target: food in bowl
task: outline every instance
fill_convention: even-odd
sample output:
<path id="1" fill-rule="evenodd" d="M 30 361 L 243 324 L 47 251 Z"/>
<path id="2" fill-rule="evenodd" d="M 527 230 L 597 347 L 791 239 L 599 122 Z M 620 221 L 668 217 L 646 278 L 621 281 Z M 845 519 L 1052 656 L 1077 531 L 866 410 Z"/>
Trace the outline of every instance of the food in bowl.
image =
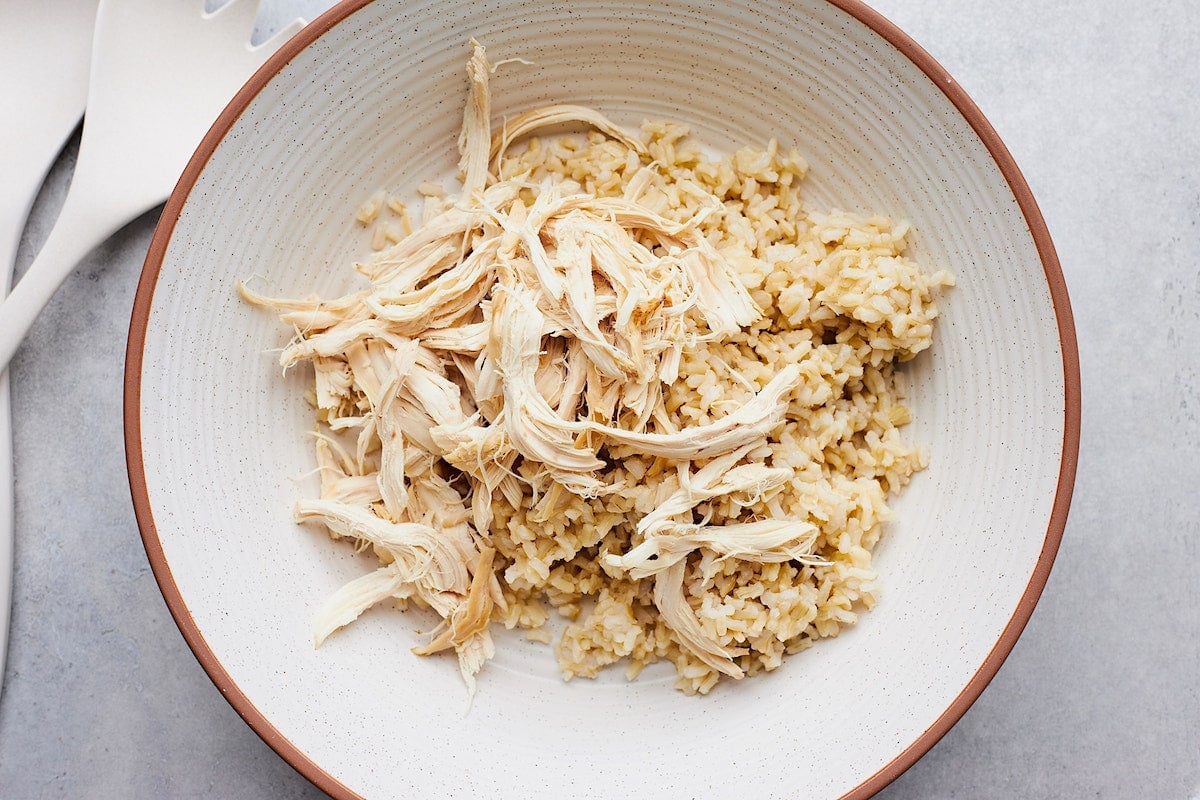
<path id="1" fill-rule="evenodd" d="M 281 354 L 284 366 L 311 363 L 322 496 L 297 503 L 296 519 L 322 523 L 332 535 L 373 549 L 380 566 L 336 592 L 316 617 L 316 644 L 385 599 L 432 608 L 442 621 L 418 655 L 454 650 L 467 685 L 493 653 L 493 620 L 547 642 L 551 608 L 570 621 L 555 647 L 564 677 L 594 677 L 606 666 L 625 660 L 629 678 L 660 658 L 674 662 L 681 691 L 707 694 L 723 674 L 734 679 L 778 667 L 783 658 L 839 631 L 875 602 L 874 548 L 890 515 L 887 501 L 927 464 L 927 454 L 898 433 L 910 419 L 899 365 L 931 346 L 937 290 L 954 282 L 946 271 L 927 273 L 904 254 L 909 227 L 886 218 L 805 210 L 799 190 L 808 166 L 796 151 L 745 148 L 714 160 L 677 124 L 653 121 L 634 136 L 587 107 L 555 106 L 518 115 L 491 129 L 487 55 L 477 44 L 467 68 L 471 87 L 459 144 L 462 190 L 454 199 L 428 188 L 422 222 L 413 229 L 378 228 L 394 241 L 357 265 L 368 285 L 337 299 L 273 300 L 242 286 L 247 301 L 273 310 L 297 333 Z M 367 225 L 388 212 L 407 224 L 407 207 L 377 197 L 358 213 Z M 529 138 L 544 127 L 583 123 L 591 128 L 585 137 Z"/>

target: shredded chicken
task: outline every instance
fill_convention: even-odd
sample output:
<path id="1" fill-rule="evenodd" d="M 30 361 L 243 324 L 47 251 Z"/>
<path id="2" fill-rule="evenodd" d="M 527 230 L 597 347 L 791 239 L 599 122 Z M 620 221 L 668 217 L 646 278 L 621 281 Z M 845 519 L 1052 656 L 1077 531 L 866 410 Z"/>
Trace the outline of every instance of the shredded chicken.
<path id="1" fill-rule="evenodd" d="M 743 404 L 701 424 L 681 426 L 666 405 L 666 389 L 678 378 L 681 355 L 698 342 L 716 341 L 758 320 L 761 312 L 732 264 L 699 231 L 700 220 L 725 208 L 711 197 L 692 221 L 673 222 L 640 201 L 648 183 L 635 177 L 624 197 L 595 197 L 568 183 L 536 180 L 527 173 L 500 181 L 502 159 L 513 141 L 545 126 L 582 123 L 624 145 L 644 167 L 651 162 L 645 146 L 592 109 L 561 104 L 516 115 L 491 134 L 488 60 L 475 42 L 467 72 L 469 93 L 459 143 L 462 192 L 411 233 L 357 266 L 370 287 L 330 300 L 275 300 L 239 286 L 247 302 L 276 311 L 296 336 L 281 352 L 281 365 L 313 364 L 318 419 L 329 430 L 316 438 L 322 498 L 298 503 L 296 519 L 322 523 L 332 535 L 372 547 L 383 564 L 331 596 L 314 623 L 316 645 L 381 600 L 407 600 L 435 610 L 443 623 L 417 655 L 455 650 L 467 685 L 494 651 L 488 629 L 495 611 L 504 609 L 503 562 L 492 545 L 493 498 L 502 497 L 515 507 L 529 489 L 544 520 L 567 493 L 593 498 L 622 490 L 604 472 L 614 449 L 663 460 L 679 485 L 641 518 L 627 552 L 603 554 L 603 567 L 629 581 L 653 581 L 653 602 L 680 645 L 709 667 L 737 679 L 744 673 L 733 660 L 745 650 L 725 647 L 705 634 L 684 591 L 685 567 L 694 553 L 758 563 L 818 564 L 816 527 L 804 520 L 747 518 L 716 525 L 698 517 L 697 506 L 720 497 L 745 506 L 768 499 L 794 476 L 792 467 L 762 463 L 762 444 L 783 423 L 804 377 L 796 364 L 785 366 L 760 385 L 737 376 L 751 390 Z"/>

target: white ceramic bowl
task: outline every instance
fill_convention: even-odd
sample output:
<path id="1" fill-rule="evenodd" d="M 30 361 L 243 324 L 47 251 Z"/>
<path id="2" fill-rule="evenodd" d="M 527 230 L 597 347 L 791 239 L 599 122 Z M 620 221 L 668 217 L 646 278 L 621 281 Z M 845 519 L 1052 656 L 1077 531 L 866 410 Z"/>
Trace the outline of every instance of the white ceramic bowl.
<path id="1" fill-rule="evenodd" d="M 223 694 L 266 741 L 304 774 L 336 798 L 435 797 L 867 797 L 923 755 L 977 697 L 1014 644 L 1045 582 L 1066 519 L 1078 440 L 1078 364 L 1066 291 L 1043 221 L 1016 166 L 978 110 L 942 69 L 899 30 L 855 0 L 799 0 L 790 4 L 699 2 L 384 0 L 345 3 L 313 23 L 258 73 L 215 124 L 166 207 L 146 265 L 131 325 L 127 383 L 127 439 L 133 496 L 147 551 L 164 595 L 188 642 Z M 718 148 L 778 138 L 799 148 L 813 164 L 807 190 L 812 204 L 879 212 L 913 221 L 912 253 L 929 267 L 953 270 L 959 286 L 946 295 L 935 347 L 910 365 L 914 418 L 907 435 L 928 445 L 933 460 L 895 505 L 899 517 L 876 552 L 882 600 L 856 627 L 787 661 L 780 670 L 691 699 L 673 690 L 669 667 L 628 684 L 617 674 L 564 684 L 547 649 L 502 633 L 470 715 L 453 661 L 409 654 L 428 618 L 378 608 L 315 651 L 309 642 L 312 612 L 336 587 L 371 568 L 370 560 L 292 523 L 293 501 L 316 492 L 301 372 L 282 377 L 270 352 L 287 338 L 273 318 L 238 301 L 233 282 L 254 274 L 279 294 L 332 293 L 349 285 L 348 264 L 368 248 L 352 212 L 375 189 L 411 190 L 420 180 L 453 175 L 469 36 L 480 38 L 494 60 L 520 56 L 534 65 L 503 68 L 493 80 L 497 116 L 555 101 L 594 105 L 629 126 L 646 117 L 680 119 Z"/>

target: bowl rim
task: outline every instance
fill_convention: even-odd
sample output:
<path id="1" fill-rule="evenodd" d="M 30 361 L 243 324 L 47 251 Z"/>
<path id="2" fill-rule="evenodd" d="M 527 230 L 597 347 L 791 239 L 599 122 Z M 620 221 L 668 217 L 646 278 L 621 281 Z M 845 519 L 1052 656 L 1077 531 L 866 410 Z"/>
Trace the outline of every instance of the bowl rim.
<path id="1" fill-rule="evenodd" d="M 160 216 L 141 273 L 132 310 L 125 362 L 123 411 L 127 468 L 136 520 L 152 571 L 170 612 L 190 649 L 221 694 L 259 737 L 304 777 L 337 800 L 363 800 L 356 793 L 306 755 L 258 710 L 219 661 L 195 621 L 173 577 L 153 518 L 143 460 L 140 412 L 143 357 L 154 290 L 177 221 L 196 181 L 221 141 L 259 92 L 297 55 L 338 24 L 375 0 L 341 0 L 296 34 L 260 67 L 218 116 L 184 169 Z M 1027 224 L 1042 264 L 1055 314 L 1062 357 L 1065 402 L 1062 452 L 1055 497 L 1042 547 L 1028 583 L 1008 623 L 976 672 L 943 712 L 921 735 L 872 775 L 838 800 L 865 800 L 876 794 L 919 760 L 956 724 L 994 677 L 1021 635 L 1047 582 L 1066 524 L 1077 466 L 1080 435 L 1081 398 L 1078 348 L 1068 291 L 1051 236 L 1032 193 L 1017 164 L 984 114 L 952 76 L 907 33 L 860 0 L 823 0 L 868 26 L 920 69 L 949 100 L 982 141 L 1009 186 Z"/>

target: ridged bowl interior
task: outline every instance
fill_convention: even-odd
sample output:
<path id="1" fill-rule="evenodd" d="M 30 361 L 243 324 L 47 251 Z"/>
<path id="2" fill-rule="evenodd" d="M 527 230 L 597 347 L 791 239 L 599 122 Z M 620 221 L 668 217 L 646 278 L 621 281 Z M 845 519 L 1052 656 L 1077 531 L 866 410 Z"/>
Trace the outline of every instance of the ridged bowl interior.
<path id="1" fill-rule="evenodd" d="M 152 254 L 134 323 L 137 464 L 131 473 L 149 505 L 138 509 L 159 580 L 198 655 L 240 712 L 295 765 L 336 796 L 391 797 L 836 797 L 875 789 L 881 769 L 905 766 L 932 743 L 926 731 L 957 716 L 974 695 L 959 697 L 996 648 L 1036 573 L 1053 556 L 1051 515 L 1063 463 L 1068 388 L 1051 284 L 1025 214 L 982 137 L 927 74 L 871 26 L 826 0 L 799 0 L 791 4 L 508 0 L 381 0 L 350 12 L 280 68 L 208 144 L 215 148 L 163 217 L 161 265 Z M 239 301 L 234 281 L 252 277 L 259 291 L 287 296 L 335 293 L 352 285 L 351 263 L 368 251 L 368 236 L 352 219 L 357 205 L 379 187 L 407 196 L 426 178 L 452 185 L 471 36 L 485 45 L 492 60 L 525 59 L 499 67 L 492 84 L 497 116 L 556 101 L 592 105 L 634 128 L 645 118 L 679 119 L 717 150 L 780 139 L 810 160 L 806 197 L 812 207 L 879 213 L 912 221 L 911 251 L 929 270 L 950 269 L 959 285 L 944 295 L 935 346 L 908 366 L 914 420 L 906 435 L 927 445 L 932 461 L 895 504 L 898 515 L 876 553 L 881 602 L 854 628 L 786 661 L 781 669 L 693 699 L 673 691 L 671 668 L 653 669 L 628 684 L 617 669 L 597 681 L 561 681 L 550 649 L 502 632 L 470 712 L 453 658 L 418 658 L 409 652 L 434 622 L 427 615 L 376 609 L 314 651 L 310 637 L 313 612 L 337 587 L 372 568 L 374 561 L 291 521 L 294 500 L 316 492 L 304 369 L 281 375 L 275 355 L 290 335 L 272 317 Z"/>

